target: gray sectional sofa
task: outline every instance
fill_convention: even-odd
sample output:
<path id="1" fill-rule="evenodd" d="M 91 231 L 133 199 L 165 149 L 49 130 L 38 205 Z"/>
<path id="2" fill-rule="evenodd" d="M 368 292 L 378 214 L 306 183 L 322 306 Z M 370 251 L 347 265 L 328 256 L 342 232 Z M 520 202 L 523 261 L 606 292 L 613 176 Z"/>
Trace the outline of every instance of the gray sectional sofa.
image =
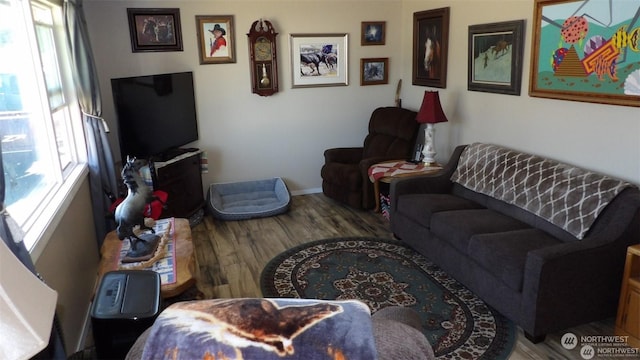
<path id="1" fill-rule="evenodd" d="M 436 174 L 395 180 L 391 185 L 391 228 L 394 235 L 430 259 L 497 310 L 520 326 L 531 341 L 539 342 L 548 334 L 580 324 L 615 316 L 618 300 L 626 249 L 629 245 L 640 242 L 640 190 L 635 185 L 551 160 L 489 144 L 472 144 L 457 147 L 443 170 Z"/>

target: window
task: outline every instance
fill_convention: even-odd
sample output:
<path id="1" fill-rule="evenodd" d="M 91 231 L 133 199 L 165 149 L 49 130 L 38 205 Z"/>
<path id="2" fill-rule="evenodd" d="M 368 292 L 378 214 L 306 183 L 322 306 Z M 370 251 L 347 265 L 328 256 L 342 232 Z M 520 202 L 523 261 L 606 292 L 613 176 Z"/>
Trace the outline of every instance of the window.
<path id="1" fill-rule="evenodd" d="M 28 248 L 32 246 L 27 239 L 33 243 L 42 231 L 36 224 L 41 221 L 50 222 L 44 218 L 48 208 L 59 206 L 59 196 L 84 160 L 85 154 L 76 149 L 84 145 L 79 111 L 72 84 L 62 21 L 62 9 L 60 4 L 40 1 L 12 0 L 0 0 L 0 82 L 0 128 L 5 186 L 5 205 L 12 216 L 26 233 L 25 242 Z"/>

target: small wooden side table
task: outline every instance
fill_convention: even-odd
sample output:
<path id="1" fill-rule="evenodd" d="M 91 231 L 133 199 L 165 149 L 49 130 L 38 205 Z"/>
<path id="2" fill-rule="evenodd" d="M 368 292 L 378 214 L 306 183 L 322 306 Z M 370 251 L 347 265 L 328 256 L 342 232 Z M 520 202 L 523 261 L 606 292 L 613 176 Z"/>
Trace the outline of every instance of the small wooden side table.
<path id="1" fill-rule="evenodd" d="M 191 231 L 188 219 L 180 218 L 174 218 L 175 253 L 176 279 L 175 283 L 161 285 L 161 294 L 164 299 L 178 295 L 187 289 L 195 283 L 194 270 L 195 272 L 195 259 L 193 251 L 193 247 Z M 98 281 L 108 271 L 118 270 L 120 258 L 120 250 L 123 242 L 118 238 L 116 232 L 112 231 L 106 235 L 101 250 L 101 259 L 98 270 Z"/>
<path id="2" fill-rule="evenodd" d="M 380 211 L 380 182 L 387 183 L 391 183 L 392 180 L 398 178 L 422 175 L 434 173 L 442 169 L 442 166 L 438 164 L 432 165 L 427 165 L 423 163 L 414 163 L 403 160 L 395 160 L 374 164 L 368 170 L 369 179 L 373 183 L 376 207 L 374 208 L 375 213 Z"/>
<path id="3" fill-rule="evenodd" d="M 628 247 L 622 283 L 615 330 L 616 335 L 628 336 L 627 343 L 630 346 L 640 348 L 640 244 Z"/>

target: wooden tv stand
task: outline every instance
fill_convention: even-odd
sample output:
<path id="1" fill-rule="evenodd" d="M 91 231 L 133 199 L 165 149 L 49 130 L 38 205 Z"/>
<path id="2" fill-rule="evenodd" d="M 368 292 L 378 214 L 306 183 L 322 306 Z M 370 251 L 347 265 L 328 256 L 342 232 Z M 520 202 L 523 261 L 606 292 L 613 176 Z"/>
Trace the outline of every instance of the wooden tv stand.
<path id="1" fill-rule="evenodd" d="M 161 190 L 168 193 L 167 208 L 162 212 L 162 217 L 188 218 L 201 209 L 202 209 L 205 203 L 201 173 L 200 157 L 202 150 L 195 150 L 195 151 L 182 154 L 166 161 L 160 162 L 154 162 L 157 182 L 155 184 L 156 190 Z"/>

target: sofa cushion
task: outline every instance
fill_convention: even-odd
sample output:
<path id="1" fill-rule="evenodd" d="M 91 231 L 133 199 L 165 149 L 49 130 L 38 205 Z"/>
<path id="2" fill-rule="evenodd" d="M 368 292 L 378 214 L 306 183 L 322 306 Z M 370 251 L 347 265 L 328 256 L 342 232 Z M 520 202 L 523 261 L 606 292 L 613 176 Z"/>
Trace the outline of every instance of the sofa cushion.
<path id="1" fill-rule="evenodd" d="M 488 209 L 467 209 L 463 210 L 446 211 L 434 213 L 431 217 L 431 232 L 440 239 L 449 243 L 462 253 L 467 254 L 469 242 L 472 236 L 480 234 L 487 234 L 498 233 L 516 230 L 531 229 L 528 225 L 510 217 Z"/>
<path id="2" fill-rule="evenodd" d="M 472 236 L 469 242 L 468 251 L 469 256 L 489 272 L 499 279 L 512 289 L 519 292 L 522 290 L 524 271 L 527 255 L 530 251 L 563 243 L 561 241 L 538 229 L 526 229 L 490 234 L 480 234 Z"/>
<path id="3" fill-rule="evenodd" d="M 449 194 L 415 194 L 401 196 L 398 200 L 398 211 L 407 217 L 430 229 L 431 218 L 434 213 L 445 211 L 468 209 L 479 209 L 483 207 L 473 201 Z"/>
<path id="4" fill-rule="evenodd" d="M 376 359 L 376 353 L 370 311 L 366 304 L 356 300 L 331 300 L 300 299 L 228 298 L 177 302 L 166 308 L 155 321 L 146 340 L 141 359 L 166 359 L 170 358 L 189 359 L 213 358 L 218 359 L 311 359 L 320 353 L 341 354 L 348 359 Z"/>
<path id="5" fill-rule="evenodd" d="M 579 239 L 583 238 L 600 213 L 614 197 L 624 189 L 632 185 L 626 182 L 538 156 L 522 153 L 495 145 L 475 143 L 467 147 L 462 153 L 456 170 L 451 177 L 452 181 L 470 189 L 518 206 L 539 216 L 572 234 Z"/>
<path id="6" fill-rule="evenodd" d="M 482 206 L 513 217 L 520 221 L 528 224 L 532 227 L 538 228 L 565 242 L 575 241 L 580 240 L 570 233 L 544 219 L 534 214 L 529 211 L 512 204 L 507 203 L 484 194 L 473 191 L 462 186 L 460 184 L 454 183 L 451 191 L 454 195 L 468 199 Z"/>

